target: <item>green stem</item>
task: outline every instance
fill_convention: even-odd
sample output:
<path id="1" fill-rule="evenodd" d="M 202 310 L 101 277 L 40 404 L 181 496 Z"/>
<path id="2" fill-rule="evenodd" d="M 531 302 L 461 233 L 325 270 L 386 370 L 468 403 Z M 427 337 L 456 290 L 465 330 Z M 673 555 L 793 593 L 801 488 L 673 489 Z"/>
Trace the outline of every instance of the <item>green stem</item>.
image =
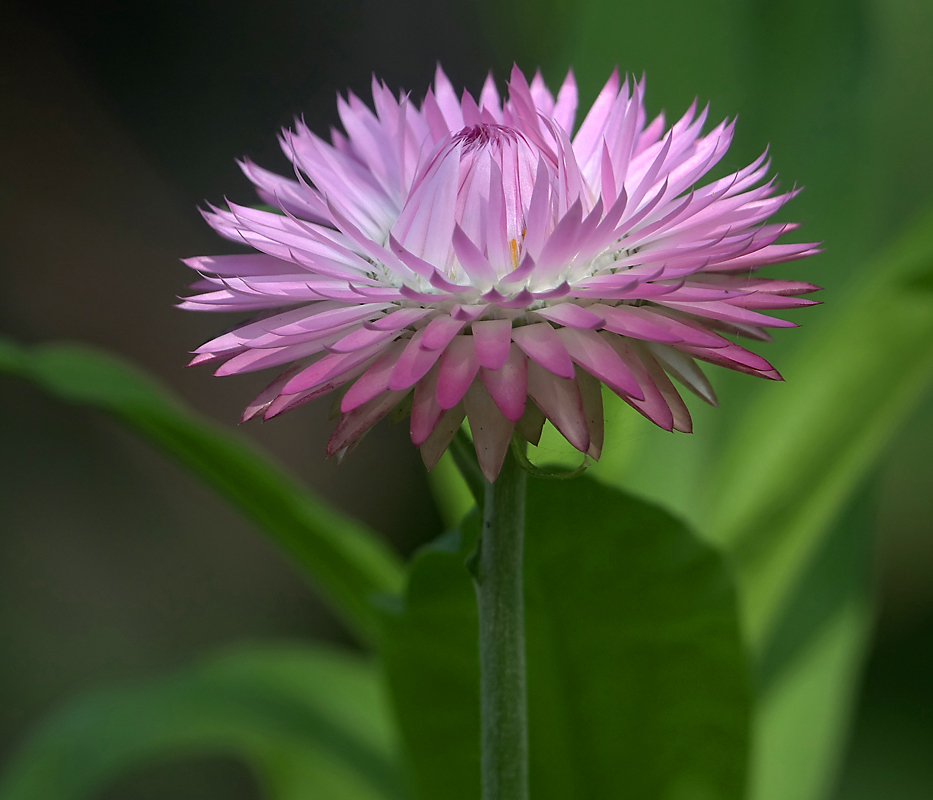
<path id="1" fill-rule="evenodd" d="M 479 614 L 481 686 L 482 800 L 528 800 L 528 751 L 523 584 L 523 542 L 525 519 L 526 474 L 510 451 L 495 483 L 486 482 L 482 533 L 474 578 Z"/>

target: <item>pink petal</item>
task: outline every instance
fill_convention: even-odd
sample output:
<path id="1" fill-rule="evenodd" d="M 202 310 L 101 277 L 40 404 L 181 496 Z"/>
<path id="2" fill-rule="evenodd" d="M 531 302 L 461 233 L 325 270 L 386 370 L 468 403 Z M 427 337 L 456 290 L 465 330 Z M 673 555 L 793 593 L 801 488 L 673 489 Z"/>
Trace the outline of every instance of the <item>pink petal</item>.
<path id="1" fill-rule="evenodd" d="M 439 361 L 440 372 L 436 390 L 436 398 L 441 409 L 448 410 L 458 404 L 475 378 L 479 365 L 471 336 L 456 336 L 446 348 Z"/>
<path id="2" fill-rule="evenodd" d="M 662 366 L 667 373 L 671 375 L 702 399 L 714 407 L 718 404 L 714 390 L 702 371 L 690 356 L 672 347 L 653 343 L 647 343 L 646 347 Z"/>
<path id="3" fill-rule="evenodd" d="M 572 133 L 578 102 L 578 95 L 577 86 L 572 68 L 568 73 L 558 93 L 553 112 L 554 119 L 568 135 Z"/>
<path id="4" fill-rule="evenodd" d="M 616 352 L 598 333 L 590 331 L 580 331 L 569 328 L 561 328 L 557 333 L 575 362 L 592 375 L 598 378 L 618 394 L 631 396 L 637 399 L 645 399 L 641 389 L 630 370 Z"/>
<path id="5" fill-rule="evenodd" d="M 638 308 L 623 305 L 614 307 L 599 307 L 599 311 L 605 316 L 606 322 L 604 326 L 605 330 L 618 334 L 634 338 L 667 343 L 674 343 L 681 342 L 682 338 L 672 330 L 671 326 L 665 324 L 663 320 L 657 319 L 656 315 Z"/>
<path id="6" fill-rule="evenodd" d="M 394 391 L 410 388 L 427 373 L 441 355 L 442 350 L 429 350 L 421 347 L 420 343 L 424 332 L 423 329 L 415 333 L 400 356 L 396 363 L 389 380 L 389 389 Z"/>
<path id="7" fill-rule="evenodd" d="M 445 348 L 464 325 L 464 321 L 458 321 L 447 315 L 440 315 L 432 320 L 424 329 L 420 344 L 422 348 L 429 350 L 436 350 Z"/>
<path id="8" fill-rule="evenodd" d="M 572 360 L 556 331 L 549 323 L 537 323 L 530 325 L 512 328 L 512 339 L 523 351 L 531 359 L 555 375 L 567 379 L 573 378 L 575 374 Z"/>
<path id="9" fill-rule="evenodd" d="M 685 433 L 691 433 L 693 429 L 692 419 L 688 409 L 681 396 L 668 377 L 663 368 L 645 347 L 636 342 L 627 344 L 636 354 L 647 370 L 651 380 L 660 392 L 671 411 L 673 416 L 673 430 Z"/>
<path id="10" fill-rule="evenodd" d="M 222 376 L 251 372 L 274 366 L 278 366 L 322 352 L 325 348 L 325 341 L 318 340 L 310 342 L 291 346 L 263 349 L 247 350 L 236 355 L 231 358 L 215 370 L 215 375 Z M 329 354 L 323 358 L 330 358 Z"/>
<path id="11" fill-rule="evenodd" d="M 458 223 L 454 228 L 452 242 L 455 253 L 463 269 L 474 286 L 481 287 L 491 286 L 498 280 L 495 270 L 488 260 L 474 243 L 463 231 Z"/>
<path id="12" fill-rule="evenodd" d="M 345 354 L 328 354 L 296 375 L 283 389 L 283 394 L 293 394 L 315 388 L 320 384 L 350 371 L 374 357 L 382 350 L 384 345 L 378 344 L 365 349 Z"/>
<path id="13" fill-rule="evenodd" d="M 398 404 L 407 393 L 406 391 L 395 391 L 385 393 L 348 413 L 343 415 L 328 442 L 326 452 L 328 456 L 332 456 L 347 448 L 356 444 L 366 432 Z"/>
<path id="14" fill-rule="evenodd" d="M 586 454 L 596 460 L 600 458 L 604 442 L 604 436 L 605 420 L 603 408 L 601 385 L 597 379 L 585 371 L 580 371 L 577 377 L 577 381 L 583 404 L 583 408 L 590 434 L 590 443 Z"/>
<path id="15" fill-rule="evenodd" d="M 512 337 L 512 324 L 510 320 L 503 319 L 485 320 L 473 323 L 472 328 L 472 334 L 478 360 L 481 366 L 493 370 L 501 368 L 508 358 Z"/>
<path id="16" fill-rule="evenodd" d="M 528 365 L 528 394 L 544 414 L 568 441 L 574 447 L 581 452 L 586 453 L 590 445 L 590 436 L 589 427 L 578 385 L 575 379 L 560 378 L 532 361 Z"/>
<path id="17" fill-rule="evenodd" d="M 343 413 L 347 413 L 368 402 L 383 392 L 388 391 L 388 380 L 396 361 L 407 343 L 401 340 L 389 346 L 349 389 L 342 398 L 340 408 Z"/>
<path id="18" fill-rule="evenodd" d="M 482 384 L 474 382 L 466 393 L 464 403 L 480 468 L 487 480 L 493 482 L 498 475 L 509 447 L 515 424 L 502 414 Z"/>
<path id="19" fill-rule="evenodd" d="M 672 431 L 674 424 L 674 414 L 641 357 L 622 337 L 612 334 L 603 334 L 606 340 L 627 365 L 638 382 L 644 394 L 644 399 L 623 398 L 633 407 L 664 430 Z M 664 371 L 658 368 L 662 376 Z M 665 375 L 664 380 L 669 382 Z"/>
<path id="20" fill-rule="evenodd" d="M 764 327 L 777 327 L 782 328 L 797 327 L 796 323 L 778 319 L 752 311 L 742 309 L 721 301 L 715 301 L 704 303 L 683 303 L 669 302 L 659 298 L 658 303 L 672 309 L 699 316 L 717 319 L 728 322 Z"/>
<path id="21" fill-rule="evenodd" d="M 585 308 L 573 303 L 563 303 L 557 305 L 536 309 L 536 314 L 560 325 L 581 329 L 594 330 L 603 326 L 605 320 L 590 308 Z"/>
<path id="22" fill-rule="evenodd" d="M 402 308 L 386 314 L 385 316 L 370 322 L 364 322 L 364 327 L 369 329 L 382 331 L 391 330 L 400 330 L 413 324 L 428 315 L 435 312 L 430 308 Z"/>
<path id="23" fill-rule="evenodd" d="M 342 353 L 351 352 L 390 340 L 400 335 L 399 331 L 382 331 L 359 328 L 328 347 L 329 352 Z"/>
<path id="24" fill-rule="evenodd" d="M 438 403 L 436 397 L 439 370 L 437 364 L 415 385 L 410 422 L 410 435 L 412 443 L 420 447 L 427 441 L 444 412 Z"/>
<path id="25" fill-rule="evenodd" d="M 520 420 L 525 410 L 527 394 L 527 359 L 517 346 L 512 345 L 508 358 L 503 366 L 496 370 L 484 368 L 480 369 L 480 378 L 499 409 L 505 417 L 514 422 Z"/>
<path id="26" fill-rule="evenodd" d="M 297 365 L 285 371 L 273 381 L 252 401 L 246 407 L 241 417 L 241 424 L 251 420 L 258 416 L 262 415 L 280 393 L 282 388 L 301 367 Z"/>
<path id="27" fill-rule="evenodd" d="M 466 414 L 463 404 L 461 404 L 442 415 L 428 439 L 420 447 L 421 455 L 427 469 L 432 470 L 448 447 L 455 434 L 460 428 Z"/>

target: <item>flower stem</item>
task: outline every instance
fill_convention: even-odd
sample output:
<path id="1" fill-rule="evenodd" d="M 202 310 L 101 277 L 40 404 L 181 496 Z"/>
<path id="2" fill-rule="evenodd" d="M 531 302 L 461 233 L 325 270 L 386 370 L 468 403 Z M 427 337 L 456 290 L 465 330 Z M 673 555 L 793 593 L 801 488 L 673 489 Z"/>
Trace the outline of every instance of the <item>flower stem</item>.
<path id="1" fill-rule="evenodd" d="M 523 582 L 523 544 L 525 517 L 526 474 L 510 451 L 497 479 L 492 483 L 486 482 L 482 532 L 477 559 L 474 563 L 474 578 L 479 614 L 481 687 L 482 800 L 528 800 L 528 751 Z"/>

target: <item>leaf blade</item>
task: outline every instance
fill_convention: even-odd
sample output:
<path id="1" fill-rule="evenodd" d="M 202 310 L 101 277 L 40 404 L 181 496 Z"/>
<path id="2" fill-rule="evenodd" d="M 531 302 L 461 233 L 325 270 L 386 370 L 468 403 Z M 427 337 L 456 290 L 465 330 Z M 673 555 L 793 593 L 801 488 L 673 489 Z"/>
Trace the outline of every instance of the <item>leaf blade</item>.
<path id="1" fill-rule="evenodd" d="M 735 599 L 727 568 L 717 554 L 664 512 L 585 478 L 564 482 L 530 480 L 526 541 L 525 590 L 528 664 L 531 791 L 536 798 L 568 800 L 615 796 L 620 785 L 639 798 L 690 797 L 741 798 L 744 790 L 751 694 Z M 380 647 L 413 769 L 417 798 L 473 799 L 479 794 L 479 747 L 478 628 L 471 580 L 464 564 L 478 535 L 478 517 L 472 515 L 460 535 L 449 535 L 417 556 L 403 609 L 388 614 Z"/>
<path id="2" fill-rule="evenodd" d="M 142 435 L 205 481 L 259 526 L 310 575 L 343 619 L 363 638 L 372 638 L 377 620 L 369 598 L 375 593 L 397 593 L 404 582 L 400 559 L 365 526 L 340 512 L 309 492 L 246 440 L 198 417 L 157 383 L 132 365 L 104 352 L 76 344 L 52 344 L 28 348 L 0 338 L 0 373 L 17 376 L 33 383 L 66 402 L 103 411 Z"/>
<path id="3" fill-rule="evenodd" d="M 15 756 L 0 779 L 1 800 L 68 800 L 89 797 L 121 773 L 154 760 L 180 755 L 230 753 L 246 759 L 273 787 L 291 785 L 282 771 L 287 767 L 305 776 L 316 774 L 345 790 L 344 795 L 362 800 L 400 800 L 406 795 L 395 759 L 395 740 L 378 677 L 371 665 L 353 656 L 320 648 L 280 646 L 226 654 L 167 677 L 120 688 L 88 693 L 52 716 Z"/>

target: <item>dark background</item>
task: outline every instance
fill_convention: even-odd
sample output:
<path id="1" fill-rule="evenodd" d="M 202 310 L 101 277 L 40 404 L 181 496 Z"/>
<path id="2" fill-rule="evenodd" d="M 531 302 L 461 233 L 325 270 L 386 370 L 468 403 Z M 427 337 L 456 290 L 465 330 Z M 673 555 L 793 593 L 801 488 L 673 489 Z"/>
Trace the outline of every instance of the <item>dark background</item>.
<path id="1" fill-rule="evenodd" d="M 187 352 L 218 331 L 218 316 L 183 313 L 170 307 L 190 277 L 178 257 L 230 250 L 203 223 L 195 208 L 206 200 L 252 202 L 249 186 L 232 160 L 245 154 L 271 169 L 283 167 L 275 132 L 301 113 L 320 132 L 336 121 L 335 94 L 350 87 L 366 98 L 371 73 L 420 97 L 440 60 L 456 85 L 477 90 L 490 67 L 503 77 L 511 59 L 508 30 L 486 23 L 479 7 L 468 2 L 199 2 L 32 4 L 4 9 L 0 24 L 0 332 L 27 343 L 66 337 L 102 345 L 146 366 L 199 410 L 224 424 L 234 424 L 244 404 L 269 379 L 263 374 L 216 380 L 208 371 L 184 370 Z M 21 384 L 2 380 L 0 395 L 0 760 L 43 715 L 80 690 L 180 666 L 205 650 L 246 639 L 311 636 L 345 642 L 345 634 L 283 558 L 234 513 L 169 463 L 101 417 L 65 407 Z M 924 798 L 933 795 L 933 592 L 929 444 L 933 439 L 929 401 L 910 421 L 880 471 L 879 576 L 882 610 L 840 798 Z M 317 490 L 383 532 L 405 553 L 442 529 L 418 457 L 402 430 L 381 424 L 341 467 L 323 458 L 328 403 L 323 400 L 281 420 L 243 429 Z M 854 58 L 835 40 L 809 40 L 807 30 L 781 30 L 780 2 L 759 17 L 787 47 L 787 69 L 818 52 L 839 60 L 839 97 L 857 100 L 871 90 L 871 77 L 921 48 L 929 16 L 918 2 L 896 2 L 906 32 L 920 39 L 888 52 L 878 46 L 875 13 L 884 3 L 859 3 L 860 15 L 820 28 L 867 47 L 874 61 Z M 249 774 L 234 762 L 165 765 L 139 773 L 107 792 L 110 798 L 256 798 Z M 836 250 L 880 245 L 882 231 L 900 229 L 929 190 L 929 155 L 918 147 L 922 125 L 906 147 L 896 146 L 880 160 L 900 170 L 898 181 L 875 182 L 882 197 L 870 229 L 856 232 Z M 701 96 L 727 97 L 732 74 L 704 74 L 700 46 L 650 73 L 656 111 L 661 97 L 674 110 L 692 98 L 679 95 L 685 73 L 696 72 Z M 847 106 L 800 109 L 815 138 L 839 135 L 839 159 L 853 150 L 843 131 Z M 890 125 L 909 125 L 932 83 L 922 64 L 910 73 L 917 84 L 889 101 Z M 871 169 L 855 161 L 831 174 L 860 197 L 873 197 Z M 766 120 L 753 117 L 742 134 L 749 154 L 767 142 Z M 640 74 L 646 59 L 627 58 L 625 40 L 608 60 Z M 870 129 L 850 132 L 885 142 L 885 121 L 879 117 Z M 715 19 L 699 23 L 697 37 L 721 35 Z M 800 177 L 818 187 L 819 165 Z M 656 15 L 654 33 L 664 36 L 664 20 Z M 716 117 L 738 111 L 720 103 Z"/>

